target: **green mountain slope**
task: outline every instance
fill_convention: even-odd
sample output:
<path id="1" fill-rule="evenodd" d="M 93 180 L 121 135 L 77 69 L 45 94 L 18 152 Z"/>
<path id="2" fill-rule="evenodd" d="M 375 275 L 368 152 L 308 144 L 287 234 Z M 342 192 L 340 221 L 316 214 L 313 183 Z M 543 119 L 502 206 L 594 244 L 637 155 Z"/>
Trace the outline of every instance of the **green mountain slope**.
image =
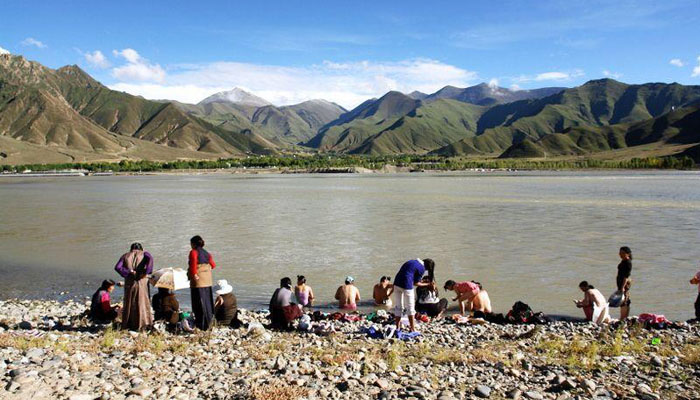
<path id="1" fill-rule="evenodd" d="M 377 99 L 368 100 L 352 110 L 342 115 L 337 119 L 320 129 L 318 134 L 305 144 L 308 146 L 316 148 L 322 151 L 350 152 L 363 144 L 367 139 L 389 127 L 403 116 L 408 114 L 421 105 L 421 101 L 412 98 L 399 92 L 392 91 Z"/>
<path id="2" fill-rule="evenodd" d="M 600 127 L 578 127 L 570 128 L 561 133 L 547 135 L 536 141 L 527 139 L 508 148 L 500 157 L 527 157 L 531 158 L 549 156 L 582 155 L 605 151 L 652 144 L 662 145 L 667 144 L 671 145 L 700 143 L 700 105 L 693 105 L 671 111 L 658 117 L 649 119 L 639 122 L 618 124 Z"/>
<path id="3" fill-rule="evenodd" d="M 474 136 L 478 119 L 485 109 L 484 107 L 452 100 L 439 100 L 420 107 L 398 119 L 392 124 L 373 136 L 368 138 L 358 147 L 350 152 L 356 154 L 373 154 L 424 153 L 466 137 Z"/>
<path id="4" fill-rule="evenodd" d="M 629 85 L 609 79 L 603 79 L 590 82 L 539 100 L 530 100 L 495 106 L 484 113 L 479 122 L 477 137 L 462 139 L 463 143 L 454 143 L 434 151 L 435 154 L 452 155 L 476 155 L 481 154 L 498 155 L 511 146 L 528 138 L 533 143 L 545 136 L 575 127 L 600 127 L 612 124 L 629 123 L 653 118 L 690 103 L 700 98 L 700 86 L 685 86 L 677 84 L 667 84 L 653 83 L 641 85 Z"/>

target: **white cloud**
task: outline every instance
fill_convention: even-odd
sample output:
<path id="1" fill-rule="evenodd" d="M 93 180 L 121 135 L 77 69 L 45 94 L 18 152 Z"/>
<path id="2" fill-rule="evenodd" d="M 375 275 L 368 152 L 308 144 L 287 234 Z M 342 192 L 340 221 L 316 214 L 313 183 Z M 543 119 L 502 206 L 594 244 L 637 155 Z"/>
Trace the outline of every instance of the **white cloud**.
<path id="1" fill-rule="evenodd" d="M 166 74 L 165 70 L 158 64 L 152 64 L 146 59 L 140 56 L 136 50 L 129 48 L 119 51 L 113 50 L 114 56 L 124 58 L 128 63 L 112 69 L 111 73 L 113 77 L 122 82 L 138 81 L 161 82 L 165 80 Z"/>
<path id="2" fill-rule="evenodd" d="M 700 56 L 697 57 L 698 65 L 694 67 L 692 72 L 691 77 L 699 77 L 700 75 Z"/>
<path id="3" fill-rule="evenodd" d="M 622 73 L 612 72 L 606 69 L 602 71 L 603 76 L 614 79 L 620 79 L 623 75 Z"/>
<path id="4" fill-rule="evenodd" d="M 34 46 L 42 49 L 48 47 L 44 43 L 31 37 L 28 37 L 21 42 L 22 45 L 27 46 Z"/>
<path id="5" fill-rule="evenodd" d="M 556 81 L 560 82 L 565 81 L 569 81 L 573 79 L 581 77 L 585 75 L 584 71 L 580 69 L 576 69 L 569 71 L 553 71 L 541 73 L 534 75 L 521 75 L 511 79 L 516 83 L 522 83 L 536 81 L 534 82 L 549 81 Z"/>
<path id="6" fill-rule="evenodd" d="M 111 64 L 100 50 L 97 50 L 93 52 L 87 52 L 83 54 L 87 62 L 91 65 L 98 68 L 108 68 Z"/>
<path id="7" fill-rule="evenodd" d="M 488 86 L 492 88 L 496 88 L 499 87 L 499 81 L 497 78 L 493 78 L 488 82 Z"/>
<path id="8" fill-rule="evenodd" d="M 168 66 L 168 73 L 159 84 L 130 82 L 121 82 L 109 86 L 116 90 L 120 90 L 152 99 L 171 99 L 191 103 L 195 103 L 216 92 L 239 87 L 249 91 L 277 105 L 293 104 L 312 99 L 321 98 L 352 108 L 369 98 L 381 96 L 392 89 L 408 93 L 414 90 L 431 93 L 447 85 L 462 87 L 475 83 L 477 73 L 430 59 L 419 58 L 394 62 L 383 62 L 363 61 L 342 63 L 327 61 L 317 65 L 294 67 L 228 62 Z M 120 52 L 121 57 L 132 57 L 132 65 L 141 65 L 143 61 L 136 52 L 125 55 Z"/>
<path id="9" fill-rule="evenodd" d="M 7 50 L 1 47 L 0 48 L 0 54 L 9 54 L 11 53 Z"/>
<path id="10" fill-rule="evenodd" d="M 517 91 L 522 90 L 522 88 L 517 84 L 513 84 L 510 86 L 510 90 Z"/>
<path id="11" fill-rule="evenodd" d="M 669 60 L 669 64 L 670 64 L 677 67 L 681 67 L 685 66 L 685 63 L 680 59 L 676 58 Z"/>

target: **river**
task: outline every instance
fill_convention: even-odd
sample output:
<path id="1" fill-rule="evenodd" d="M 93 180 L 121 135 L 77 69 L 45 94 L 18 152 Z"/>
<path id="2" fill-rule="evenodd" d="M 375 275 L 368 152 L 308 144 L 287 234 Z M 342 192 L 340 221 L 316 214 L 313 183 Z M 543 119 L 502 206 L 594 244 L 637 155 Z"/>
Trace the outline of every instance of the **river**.
<path id="1" fill-rule="evenodd" d="M 321 303 L 328 305 L 346 275 L 354 276 L 364 298 L 371 299 L 372 287 L 382 274 L 393 276 L 403 261 L 417 257 L 434 258 L 439 286 L 447 279 L 480 281 L 489 292 L 496 312 L 506 312 L 516 300 L 523 300 L 534 309 L 556 314 L 580 315 L 571 300 L 583 297 L 576 285 L 586 279 L 608 296 L 614 289 L 619 246 L 631 246 L 634 255 L 632 313 L 654 312 L 678 319 L 691 319 L 697 289 L 688 283 L 700 261 L 700 175 L 696 172 L 582 172 L 442 173 L 347 175 L 179 175 L 37 178 L 0 178 L 0 297 L 60 298 L 90 295 L 104 278 L 117 278 L 112 266 L 135 240 L 154 255 L 157 267 L 186 267 L 190 236 L 201 234 L 216 261 L 215 279 L 228 279 L 242 306 L 262 308 L 283 276 L 305 275 Z M 182 304 L 190 303 L 187 290 L 178 293 Z"/>

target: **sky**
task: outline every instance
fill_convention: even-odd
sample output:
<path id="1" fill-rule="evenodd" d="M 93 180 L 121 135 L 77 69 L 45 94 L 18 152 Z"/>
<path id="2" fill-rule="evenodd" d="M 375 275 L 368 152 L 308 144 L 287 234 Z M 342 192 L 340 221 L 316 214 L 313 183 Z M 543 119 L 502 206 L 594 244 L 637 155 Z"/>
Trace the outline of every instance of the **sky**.
<path id="1" fill-rule="evenodd" d="M 153 99 L 172 99 L 193 104 L 214 93 L 239 87 L 278 105 L 292 104 L 319 97 L 352 108 L 368 98 L 379 97 L 391 90 L 433 92 L 447 85 L 465 87 L 484 82 L 518 90 L 549 86 L 576 86 L 592 79 L 608 77 L 629 83 L 670 82 L 700 85 L 700 0 L 630 1 L 567 0 L 563 1 L 338 1 L 162 1 L 22 1 L 0 0 L 0 52 L 18 54 L 52 68 L 75 63 L 108 87 Z"/>

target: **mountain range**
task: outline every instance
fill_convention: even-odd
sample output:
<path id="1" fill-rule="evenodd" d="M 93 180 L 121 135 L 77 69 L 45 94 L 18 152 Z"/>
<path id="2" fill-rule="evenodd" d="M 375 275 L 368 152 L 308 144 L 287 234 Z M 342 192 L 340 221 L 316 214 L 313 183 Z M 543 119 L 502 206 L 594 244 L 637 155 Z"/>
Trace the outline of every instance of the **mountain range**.
<path id="1" fill-rule="evenodd" d="M 274 154 L 303 151 L 376 155 L 389 154 L 433 154 L 470 157 L 585 157 L 614 154 L 633 157 L 643 150 L 655 155 L 688 154 L 697 160 L 700 153 L 700 86 L 659 83 L 630 85 L 610 79 L 593 80 L 574 88 L 552 87 L 529 90 L 512 90 L 485 83 L 465 88 L 447 86 L 434 93 L 413 92 L 408 94 L 392 91 L 378 98 L 368 100 L 351 110 L 321 99 L 280 107 L 240 88 L 214 94 L 194 105 L 166 100 L 154 101 L 109 89 L 74 65 L 53 70 L 15 55 L 3 54 L 0 58 L 0 163 L 53 163 L 75 161 L 138 159 L 166 160 L 235 157 L 251 154 Z"/>

